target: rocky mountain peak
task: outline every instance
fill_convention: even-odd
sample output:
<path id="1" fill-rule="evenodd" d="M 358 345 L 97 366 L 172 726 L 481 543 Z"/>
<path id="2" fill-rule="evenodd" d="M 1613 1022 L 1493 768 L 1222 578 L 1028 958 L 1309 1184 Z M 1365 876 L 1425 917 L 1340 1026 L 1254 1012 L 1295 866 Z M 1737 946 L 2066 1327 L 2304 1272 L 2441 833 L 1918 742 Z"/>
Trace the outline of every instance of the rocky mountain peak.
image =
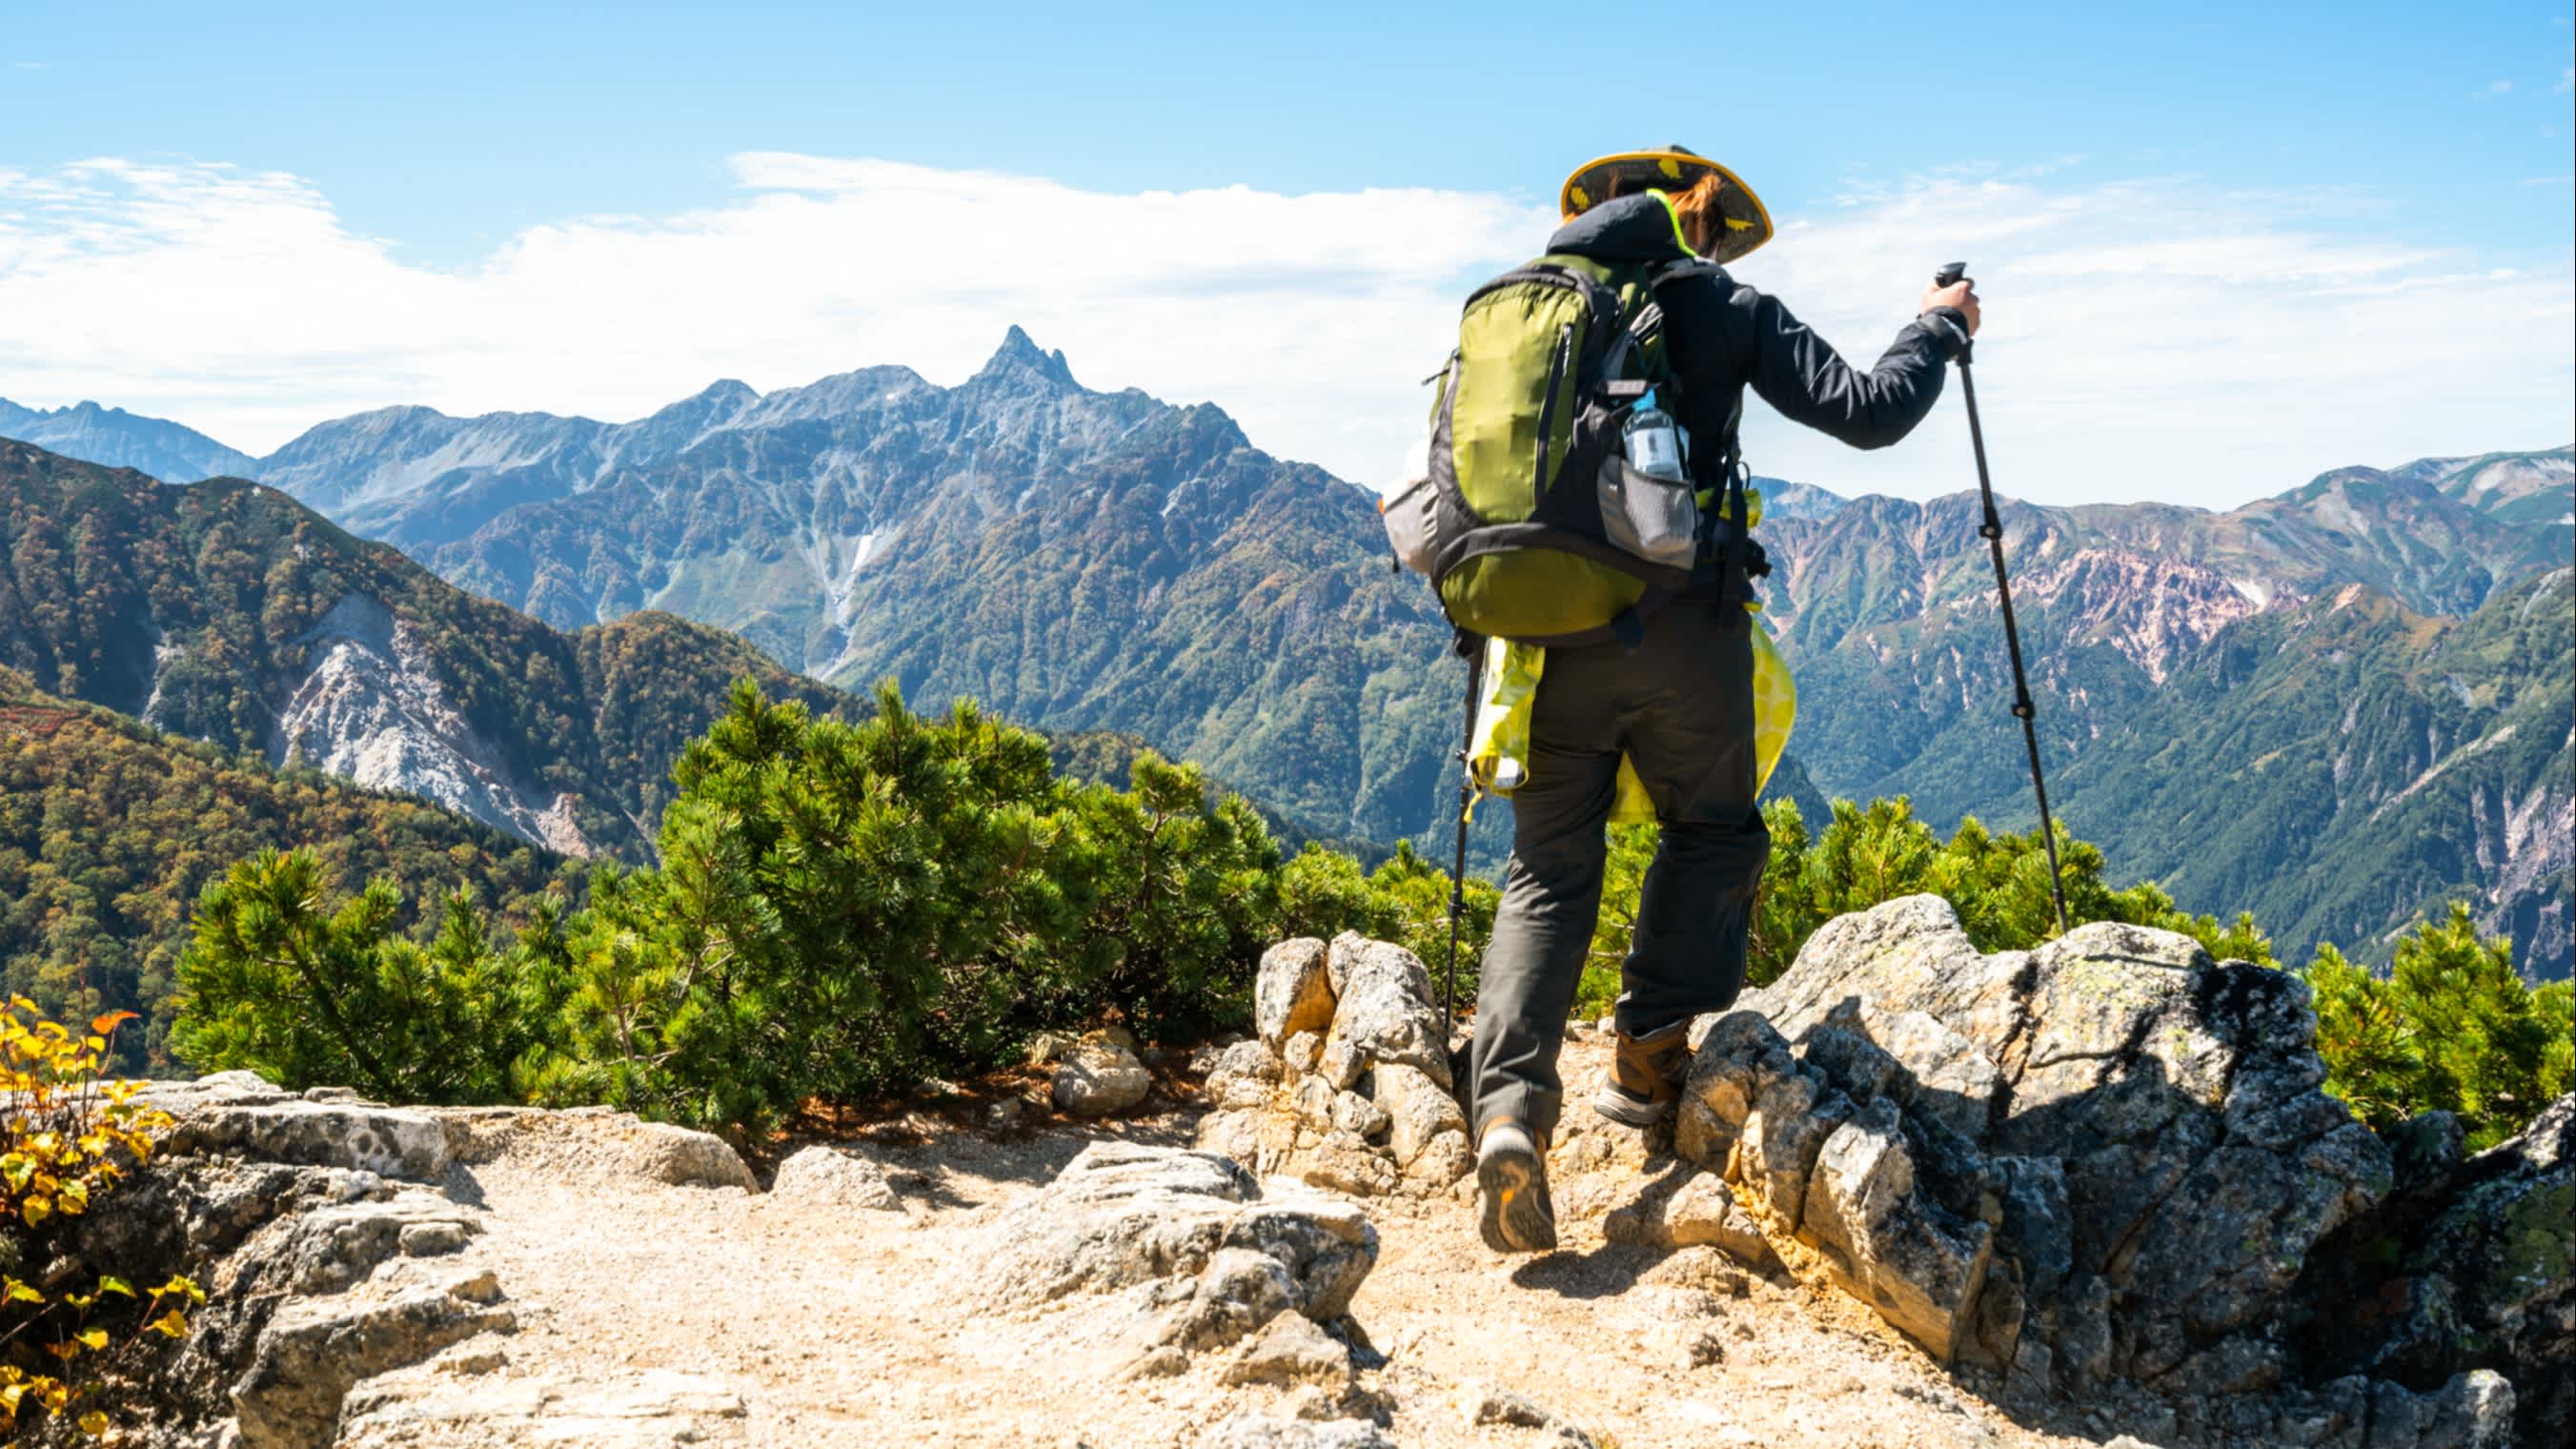
<path id="1" fill-rule="evenodd" d="M 1001 345 L 976 376 L 977 381 L 1032 374 L 1064 387 L 1079 387 L 1061 350 L 1050 351 L 1040 348 L 1020 326 L 1012 324 Z"/>

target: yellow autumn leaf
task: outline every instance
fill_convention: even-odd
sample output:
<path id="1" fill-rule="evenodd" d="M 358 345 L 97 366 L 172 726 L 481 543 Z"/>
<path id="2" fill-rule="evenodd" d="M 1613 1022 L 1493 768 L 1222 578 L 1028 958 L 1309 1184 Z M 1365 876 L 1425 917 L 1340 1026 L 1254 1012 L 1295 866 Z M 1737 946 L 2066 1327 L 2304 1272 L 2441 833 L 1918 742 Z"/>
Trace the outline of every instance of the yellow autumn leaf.
<path id="1" fill-rule="evenodd" d="M 134 1290 L 128 1281 L 118 1276 L 102 1274 L 98 1283 L 98 1290 L 101 1294 L 114 1293 L 131 1298 L 135 1296 Z"/>
<path id="2" fill-rule="evenodd" d="M 5 1279 L 5 1286 L 0 1286 L 0 1302 L 22 1301 L 40 1303 L 45 1301 L 42 1294 L 26 1283 L 13 1277 Z"/>
<path id="3" fill-rule="evenodd" d="M 81 1331 L 75 1335 L 76 1341 L 93 1350 L 103 1350 L 109 1341 L 107 1331 L 98 1327 Z"/>
<path id="4" fill-rule="evenodd" d="M 30 1226 L 40 1224 L 52 1215 L 51 1201 L 46 1197 L 36 1196 L 25 1199 L 20 1206 L 21 1217 Z"/>
<path id="5" fill-rule="evenodd" d="M 147 1328 L 174 1339 L 184 1337 L 189 1329 L 188 1321 L 180 1310 L 174 1308 L 146 1324 Z"/>
<path id="6" fill-rule="evenodd" d="M 90 1027 L 93 1032 L 103 1034 L 111 1032 L 126 1021 L 138 1019 L 138 1013 L 125 1010 L 118 1010 L 105 1013 L 93 1018 Z"/>
<path id="7" fill-rule="evenodd" d="M 101 1411 L 93 1410 L 82 1415 L 77 1422 L 82 1432 L 94 1438 L 103 1437 L 109 1428 L 109 1418 Z"/>
<path id="8" fill-rule="evenodd" d="M 88 1202 L 88 1187 L 84 1182 L 77 1180 L 61 1182 L 58 1191 L 59 1205 L 64 1212 L 76 1215 L 85 1212 Z"/>

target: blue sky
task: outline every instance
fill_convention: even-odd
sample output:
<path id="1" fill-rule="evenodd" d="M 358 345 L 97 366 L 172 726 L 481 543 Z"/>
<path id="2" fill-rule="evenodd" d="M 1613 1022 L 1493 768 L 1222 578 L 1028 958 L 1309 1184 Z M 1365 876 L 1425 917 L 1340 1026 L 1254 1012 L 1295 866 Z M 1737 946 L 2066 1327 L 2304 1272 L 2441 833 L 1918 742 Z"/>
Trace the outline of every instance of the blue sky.
<path id="1" fill-rule="evenodd" d="M 2526 428 L 2490 399 L 2419 394 L 2434 422 L 2404 433 L 2326 397 L 2313 427 L 2223 485 L 2233 502 L 2382 448 L 2541 447 L 2569 441 L 2565 284 L 2571 248 L 2571 33 L 2566 2 L 2467 6 L 1765 6 L 1639 27 L 1608 102 L 1579 90 L 1559 6 L 387 6 L 54 4 L 0 4 L 0 296 L 13 269 L 58 299 L 116 272 L 102 259 L 199 247 L 169 209 L 250 205 L 225 176 L 270 180 L 257 246 L 363 246 L 374 260 L 331 296 L 281 285 L 269 314 L 366 312 L 376 295 L 491 273 L 538 237 L 635 229 L 705 252 L 708 223 L 814 186 L 746 156 L 901 163 L 913 181 L 831 174 L 825 189 L 880 218 L 933 175 L 995 200 L 994 174 L 1100 198 L 1237 189 L 1311 203 L 1266 220 L 1337 258 L 1304 285 L 1388 298 L 1391 315 L 1536 246 L 1556 179 L 1582 155 L 1671 137 L 1727 158 L 1795 231 L 1742 270 L 1866 356 L 1910 307 L 1915 268 L 1973 247 L 1997 310 L 1986 353 L 2003 367 L 2015 300 L 2129 285 L 2108 258 L 2120 237 L 2174 247 L 2136 260 L 2141 313 L 2190 318 L 2210 275 L 2268 306 L 2292 285 L 2326 312 L 2283 311 L 2254 335 L 2413 346 L 2367 318 L 2357 287 L 2487 328 L 2530 384 Z M 719 363 L 764 389 L 866 362 L 905 361 L 952 382 L 1016 319 L 1067 351 L 1085 381 L 1221 401 L 1265 444 L 1363 478 L 1394 452 L 1408 398 L 1298 371 L 1332 365 L 1320 342 L 1270 366 L 1159 358 L 1094 319 L 1151 278 L 1110 279 L 1085 248 L 1139 247 L 1107 209 L 1084 237 L 1064 237 L 1062 215 L 1029 216 L 1020 266 L 1040 295 L 996 297 L 990 317 L 943 296 L 942 322 L 976 334 L 949 351 L 863 300 L 746 294 L 738 304 L 844 318 L 843 340 L 699 334 L 667 318 L 668 367 L 605 370 L 564 349 L 492 335 L 427 358 L 393 306 L 369 333 L 315 334 L 299 351 L 159 355 L 147 319 L 117 320 L 112 297 L 83 313 L 108 340 L 88 349 L 0 340 L 0 394 L 43 405 L 89 395 L 179 417 L 256 450 L 355 402 L 643 411 Z M 2084 476 L 2081 442 L 2144 426 L 2103 386 L 2031 395 L 2030 496 L 2140 494 L 2145 475 Z M 2120 349 L 2137 315 L 2052 305 L 2059 346 Z M 1876 460 L 1819 481 L 1921 494 L 1957 482 L 1947 474 Z M 1372 220 L 1346 201 L 1377 188 L 1432 188 L 1458 204 Z M 2047 266 L 2009 221 L 2014 210 L 2110 218 L 2051 238 Z M 1357 342 L 1366 330 L 1307 297 L 1273 322 Z M 1360 251 L 1408 243 L 1402 226 L 1474 230 L 1425 244 L 1437 274 Z M 831 231 L 803 244 L 728 242 L 787 265 L 828 266 Z M 1013 209 L 951 198 L 924 221 L 1014 225 Z M 1250 325 L 1193 339 L 1198 354 L 1264 344 Z M 731 272 L 642 263 L 637 288 Z M 1841 461 L 1784 435 L 1776 455 L 1812 472 Z M 1437 355 L 1437 329 L 1408 324 L 1399 347 Z M 2233 425 L 2247 431 L 2298 406 L 2289 394 Z M 200 276 L 265 287 L 233 257 Z M 2224 261 L 2193 245 L 2217 230 L 2243 244 Z M 641 316 L 641 298 L 600 300 L 600 316 Z M 1087 308 L 1047 308 L 1090 285 Z"/>

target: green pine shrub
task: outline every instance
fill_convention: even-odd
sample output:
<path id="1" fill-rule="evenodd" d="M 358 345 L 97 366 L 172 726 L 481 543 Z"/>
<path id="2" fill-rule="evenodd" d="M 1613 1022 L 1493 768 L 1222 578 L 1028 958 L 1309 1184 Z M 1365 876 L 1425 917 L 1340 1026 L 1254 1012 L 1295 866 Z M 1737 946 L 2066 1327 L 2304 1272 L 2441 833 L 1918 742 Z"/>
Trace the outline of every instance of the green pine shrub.
<path id="1" fill-rule="evenodd" d="M 1812 835 L 1793 801 L 1775 799 L 1763 808 L 1773 844 L 1754 905 L 1747 964 L 1747 985 L 1767 985 L 1787 969 L 1812 933 L 1830 919 L 1910 894 L 1931 892 L 1949 900 L 1976 947 L 1985 952 L 2031 948 L 2058 933 L 2045 853 L 2037 833 L 1997 835 L 1969 816 L 1946 842 L 1914 814 L 1909 800 L 1899 796 L 1860 806 L 1838 800 L 1822 832 Z M 2216 956 L 2273 963 L 2271 944 L 2247 914 L 2229 923 L 2180 911 L 2167 894 L 2150 882 L 2113 891 L 2102 879 L 2106 863 L 2099 848 L 2071 837 L 2058 830 L 2059 873 L 2072 923 L 2108 920 L 2172 929 L 2194 937 Z M 1614 1001 L 1645 871 L 1654 857 L 1656 826 L 1613 827 L 1601 913 L 1578 997 L 1579 1014 L 1600 1014 Z"/>
<path id="2" fill-rule="evenodd" d="M 2333 945 L 2322 946 L 2305 974 L 2315 996 L 2319 1050 L 2328 1067 L 2327 1089 L 2345 1101 L 2362 1120 L 2383 1131 L 2422 1111 L 2445 1110 L 2458 1114 L 2470 1150 L 2483 1149 L 2518 1133 L 2542 1107 L 2576 1087 L 2576 989 L 2564 980 L 2533 986 L 2514 969 L 2509 940 L 2479 937 L 2466 903 L 2453 902 L 2443 917 L 2423 921 L 2396 943 L 2393 970 L 2384 979 L 2349 961 Z"/>
<path id="3" fill-rule="evenodd" d="M 1034 1032 L 1116 1020 L 1149 1041 L 1188 1042 L 1245 1022 L 1257 958 L 1276 939 L 1353 930 L 1408 946 L 1440 977 L 1449 953 L 1449 873 L 1405 843 L 1373 870 L 1316 842 L 1287 857 L 1250 805 L 1215 797 L 1198 768 L 1136 753 L 1125 790 L 1060 775 L 1045 740 L 960 701 L 942 718 L 917 715 L 888 687 L 864 724 L 817 716 L 743 681 L 716 722 L 679 757 L 653 868 L 602 865 L 578 910 L 549 894 L 493 919 L 462 889 L 408 930 L 401 891 L 382 878 L 335 904 L 331 873 L 312 851 L 267 852 L 236 864 L 201 900 L 181 974 L 176 1049 L 200 1068 L 251 1067 L 287 1085 L 350 1084 L 395 1101 L 601 1103 L 744 1135 L 763 1131 L 814 1102 L 854 1102 L 1013 1061 Z M 2435 1105 L 2461 1112 L 2481 1145 L 2514 1131 L 2571 1080 L 2569 989 L 2523 985 L 2504 943 L 2478 941 L 2463 907 L 2399 945 L 2397 973 L 2383 982 L 2327 948 L 2310 968 L 2331 1088 L 2379 1127 Z M 1901 798 L 1835 806 L 1815 833 L 1786 800 L 1765 807 L 1774 845 L 1753 908 L 1748 981 L 1770 983 L 1824 921 L 1914 892 L 1942 894 L 1981 951 L 2035 947 L 2057 931 L 2038 833 L 1997 835 L 1970 818 L 1943 840 Z M 2113 920 L 2185 932 L 2219 957 L 2278 964 L 2253 919 L 2187 915 L 2154 883 L 2111 889 L 2100 849 L 2059 831 L 2059 875 L 2074 922 Z M 1651 826 L 1612 830 L 1601 913 L 1577 996 L 1584 1015 L 1610 1008 L 1656 834 Z M 1499 896 L 1491 881 L 1469 879 L 1459 933 L 1457 1001 L 1472 1001 Z"/>

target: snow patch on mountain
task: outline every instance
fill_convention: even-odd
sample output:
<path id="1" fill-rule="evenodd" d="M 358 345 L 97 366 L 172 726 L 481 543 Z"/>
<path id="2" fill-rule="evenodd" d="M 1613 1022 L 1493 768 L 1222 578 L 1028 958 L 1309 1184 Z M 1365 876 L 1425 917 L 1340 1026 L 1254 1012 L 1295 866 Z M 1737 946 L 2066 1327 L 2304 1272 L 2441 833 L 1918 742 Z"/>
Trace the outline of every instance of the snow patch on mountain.
<path id="1" fill-rule="evenodd" d="M 499 750 L 446 701 L 425 648 L 410 627 L 376 599 L 349 594 L 296 642 L 309 650 L 310 664 L 282 710 L 269 753 L 273 763 L 296 757 L 363 786 L 413 793 L 566 855 L 588 856 L 594 852 L 574 822 L 570 793 L 541 802 L 512 780 Z"/>

